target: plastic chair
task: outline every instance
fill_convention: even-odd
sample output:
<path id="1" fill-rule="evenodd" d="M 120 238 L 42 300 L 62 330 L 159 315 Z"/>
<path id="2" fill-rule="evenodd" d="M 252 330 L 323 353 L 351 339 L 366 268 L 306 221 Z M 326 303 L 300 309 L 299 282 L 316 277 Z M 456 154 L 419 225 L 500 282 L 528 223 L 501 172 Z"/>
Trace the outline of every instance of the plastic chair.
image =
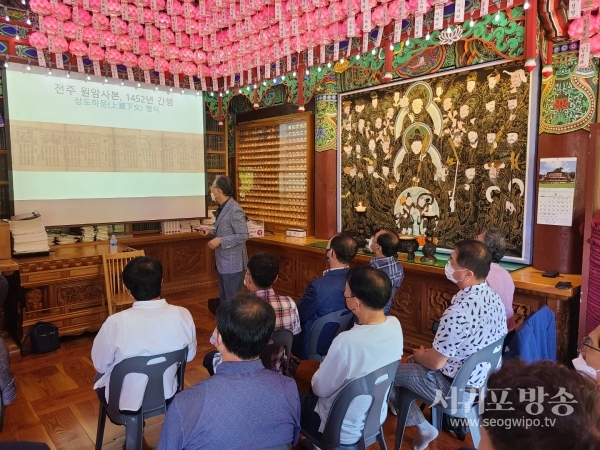
<path id="1" fill-rule="evenodd" d="M 322 331 L 325 325 L 329 323 L 337 323 L 338 327 L 332 340 L 342 332 L 347 330 L 350 322 L 354 316 L 348 309 L 344 308 L 345 309 L 338 310 L 321 317 L 316 320 L 312 328 L 310 337 L 308 355 L 307 359 L 316 361 L 320 363 L 323 361 L 327 353 L 322 355 L 317 353 L 317 344 Z"/>
<path id="2" fill-rule="evenodd" d="M 102 254 L 106 296 L 109 316 L 113 314 L 119 306 L 124 306 L 133 304 L 133 299 L 125 291 L 122 279 L 122 272 L 128 262 L 137 257 L 146 256 L 143 250 L 134 251 L 111 254 Z"/>
<path id="3" fill-rule="evenodd" d="M 454 389 L 454 395 L 458 401 L 462 401 L 464 392 L 470 392 L 467 383 L 472 372 L 479 363 L 486 363 L 490 364 L 484 383 L 478 394 L 484 399 L 488 380 L 490 373 L 496 369 L 502 355 L 502 347 L 505 336 L 504 334 L 500 339 L 478 351 L 465 360 L 453 381 L 444 399 L 450 399 Z M 396 397 L 399 401 L 396 437 L 394 449 L 399 450 L 402 441 L 409 408 L 413 401 L 419 400 L 428 404 L 431 402 L 423 398 L 406 387 L 399 387 L 396 393 Z M 464 407 L 455 407 L 454 411 L 448 401 L 448 408 L 439 403 L 432 407 L 432 423 L 437 429 L 441 430 L 442 413 L 452 417 L 469 419 L 469 423 L 479 423 L 478 401 L 474 401 L 467 412 Z M 481 437 L 479 426 L 469 427 L 471 433 L 474 446 L 478 447 Z"/>
<path id="4" fill-rule="evenodd" d="M 271 339 L 273 342 L 268 344 L 262 351 L 260 356 L 264 367 L 269 369 L 272 368 L 272 357 L 273 353 L 279 352 L 280 348 L 284 346 L 285 358 L 285 363 L 282 374 L 287 374 L 288 369 L 292 343 L 293 341 L 293 333 L 287 329 L 280 329 L 273 332 Z"/>
<path id="5" fill-rule="evenodd" d="M 364 450 L 375 441 L 379 442 L 381 450 L 387 450 L 381 422 L 381 413 L 383 405 L 387 402 L 388 394 L 400 361 L 395 361 L 364 376 L 353 380 L 343 387 L 341 391 L 333 403 L 320 440 L 301 429 L 301 433 L 314 445 L 323 450 Z M 354 444 L 348 445 L 341 444 L 340 437 L 344 418 L 351 403 L 356 397 L 363 395 L 368 395 L 373 399 L 366 415 L 365 423 L 360 440 Z"/>
<path id="6" fill-rule="evenodd" d="M 174 364 L 178 364 L 177 376 L 178 382 L 177 393 L 184 388 L 184 375 L 188 350 L 187 348 L 164 354 L 151 356 L 139 356 L 126 359 L 122 361 L 114 367 L 111 373 L 109 387 L 109 400 L 107 404 L 102 398 L 100 404 L 96 442 L 95 450 L 101 450 L 106 419 L 107 415 L 112 422 L 126 427 L 126 450 L 142 450 L 143 425 L 144 419 L 166 413 L 167 403 L 164 397 L 163 375 L 165 371 Z M 139 373 L 148 375 L 148 381 L 144 395 L 142 406 L 137 412 L 122 412 L 119 408 L 119 403 L 123 381 L 128 373 Z"/>

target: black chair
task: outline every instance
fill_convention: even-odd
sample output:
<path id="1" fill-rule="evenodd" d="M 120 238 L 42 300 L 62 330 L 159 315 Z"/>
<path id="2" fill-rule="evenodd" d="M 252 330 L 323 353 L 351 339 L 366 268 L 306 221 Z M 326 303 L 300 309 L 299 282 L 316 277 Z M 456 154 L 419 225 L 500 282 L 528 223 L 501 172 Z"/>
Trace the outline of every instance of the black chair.
<path id="1" fill-rule="evenodd" d="M 382 450 L 387 450 L 381 422 L 381 411 L 388 398 L 390 387 L 393 381 L 399 361 L 396 361 L 364 376 L 353 380 L 343 387 L 332 406 L 320 440 L 301 429 L 301 433 L 313 444 L 322 450 L 364 450 L 377 440 Z M 366 419 L 361 438 L 357 443 L 349 445 L 341 444 L 340 437 L 343 421 L 350 405 L 356 396 L 367 395 L 372 398 L 371 404 L 366 414 Z"/>
<path id="2" fill-rule="evenodd" d="M 272 354 L 279 351 L 280 347 L 284 347 L 285 355 L 285 364 L 282 372 L 285 376 L 288 371 L 290 357 L 293 338 L 293 333 L 287 329 L 280 329 L 273 332 L 271 339 L 273 342 L 268 344 L 263 350 L 260 355 L 263 365 L 269 370 L 272 366 Z"/>
<path id="3" fill-rule="evenodd" d="M 312 328 L 310 337 L 308 355 L 307 359 L 316 361 L 320 363 L 323 361 L 327 353 L 321 354 L 317 353 L 317 345 L 322 331 L 326 324 L 333 323 L 338 324 L 338 327 L 332 340 L 340 333 L 347 330 L 351 321 L 354 316 L 348 309 L 344 308 L 345 309 L 338 310 L 321 317 L 316 320 Z"/>
<path id="4" fill-rule="evenodd" d="M 142 450 L 143 425 L 144 419 L 150 418 L 160 414 L 165 414 L 167 409 L 167 402 L 164 397 L 163 374 L 169 367 L 178 364 L 177 377 L 178 382 L 177 393 L 184 388 L 184 375 L 188 350 L 186 348 L 165 354 L 150 356 L 139 356 L 126 359 L 122 361 L 114 367 L 111 373 L 109 387 L 109 400 L 107 404 L 102 398 L 100 404 L 96 442 L 95 450 L 101 450 L 105 424 L 107 415 L 112 422 L 126 427 L 126 450 Z M 119 410 L 119 403 L 124 377 L 130 373 L 138 373 L 148 375 L 148 380 L 141 408 L 136 412 L 127 412 Z"/>
<path id="5" fill-rule="evenodd" d="M 50 448 L 47 444 L 39 442 L 17 441 L 11 441 L 9 442 L 4 442 L 0 443 L 0 450 L 50 450 Z"/>
<path id="6" fill-rule="evenodd" d="M 488 363 L 489 367 L 482 388 L 478 390 L 478 395 L 484 397 L 489 376 L 497 367 L 502 355 L 502 349 L 505 334 L 500 339 L 476 352 L 466 359 L 457 374 L 444 398 L 449 406 L 445 407 L 440 402 L 431 408 L 432 423 L 439 431 L 442 426 L 442 413 L 457 418 L 468 419 L 470 423 L 479 423 L 478 401 L 473 401 L 467 412 L 464 408 L 452 408 L 451 402 L 452 394 L 458 401 L 462 401 L 464 392 L 472 392 L 467 386 L 467 382 L 476 366 L 481 363 Z M 428 403 L 430 402 L 409 389 L 404 387 L 399 387 L 395 394 L 399 404 L 397 409 L 398 417 L 394 450 L 399 450 L 402 441 L 409 408 L 413 401 L 418 400 Z M 474 426 L 470 428 L 474 446 L 478 447 L 481 437 L 479 426 Z"/>

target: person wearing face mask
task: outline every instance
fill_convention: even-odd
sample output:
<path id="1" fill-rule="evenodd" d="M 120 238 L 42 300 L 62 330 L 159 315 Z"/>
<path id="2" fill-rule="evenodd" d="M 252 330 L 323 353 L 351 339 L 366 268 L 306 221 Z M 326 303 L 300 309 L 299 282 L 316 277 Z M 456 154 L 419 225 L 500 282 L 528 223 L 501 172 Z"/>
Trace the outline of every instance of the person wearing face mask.
<path id="1" fill-rule="evenodd" d="M 246 242 L 249 237 L 245 213 L 239 204 L 232 198 L 233 192 L 233 183 L 229 178 L 223 175 L 218 175 L 210 187 L 211 198 L 220 205 L 215 214 L 216 221 L 213 228 L 201 227 L 200 233 L 204 235 L 212 235 L 213 239 L 208 242 L 208 247 L 215 251 L 215 260 L 218 276 L 219 299 L 210 299 L 208 308 L 214 313 L 220 301 L 224 301 L 235 295 L 242 288 L 246 266 L 248 260 L 246 246 Z"/>
<path id="2" fill-rule="evenodd" d="M 358 248 L 357 242 L 352 236 L 345 234 L 338 234 L 329 240 L 325 253 L 325 259 L 329 267 L 323 274 L 321 278 L 314 280 L 309 284 L 301 298 L 297 302 L 297 306 L 300 317 L 302 331 L 294 337 L 292 352 L 295 357 L 302 359 L 307 359 L 311 332 L 315 321 L 326 314 L 346 308 L 344 297 L 344 286 L 350 263 L 356 255 Z M 317 345 L 317 353 L 325 355 L 335 335 L 338 325 L 326 324 L 321 333 Z"/>
<path id="3" fill-rule="evenodd" d="M 369 239 L 368 246 L 374 254 L 374 257 L 370 260 L 369 265 L 380 269 L 386 273 L 392 283 L 392 290 L 389 301 L 384 308 L 384 314 L 389 315 L 395 293 L 402 283 L 404 277 L 404 273 L 402 265 L 397 259 L 399 240 L 398 236 L 393 232 L 389 230 L 380 230 L 373 237 Z"/>
<path id="4" fill-rule="evenodd" d="M 258 297 L 263 299 L 274 308 L 276 315 L 275 330 L 288 329 L 295 335 L 301 331 L 300 320 L 296 305 L 291 297 L 276 294 L 272 287 L 278 278 L 279 264 L 275 257 L 267 253 L 260 252 L 253 255 L 248 261 L 246 273 L 244 279 L 244 284 L 248 290 Z M 221 354 L 215 350 L 206 354 L 203 364 L 211 376 L 221 362 Z M 282 347 L 277 354 L 273 355 L 271 369 L 280 372 L 285 356 L 284 350 Z M 214 334 L 209 341 L 212 345 L 216 344 Z"/>
<path id="5" fill-rule="evenodd" d="M 485 281 L 489 273 L 492 256 L 487 246 L 477 240 L 465 240 L 457 243 L 445 267 L 446 277 L 461 289 L 453 297 L 448 308 L 443 313 L 431 348 L 426 349 L 422 346 L 414 351 L 408 363 L 399 365 L 395 378 L 393 387 L 407 387 L 432 403 L 435 399 L 437 391 L 447 393 L 455 377 L 462 365 L 471 355 L 505 336 L 507 332 L 506 315 L 504 306 L 499 296 Z M 412 402 L 406 422 L 407 426 L 416 425 L 419 437 L 413 442 L 413 450 L 423 450 L 438 436 L 438 431 L 426 420 L 418 406 Z M 485 382 L 485 372 L 475 368 L 468 381 L 467 387 L 480 388 Z M 397 411 L 396 389 L 391 389 L 389 405 L 393 413 Z M 458 402 L 469 401 L 467 395 Z"/>
<path id="6" fill-rule="evenodd" d="M 600 383 L 600 378 L 598 374 L 600 371 L 600 325 L 587 336 L 585 336 L 580 345 L 578 357 L 572 361 L 574 368 L 579 372 L 591 378 L 598 383 Z"/>
<path id="7" fill-rule="evenodd" d="M 346 306 L 358 318 L 358 324 L 351 329 L 339 334 L 333 341 L 325 358 L 311 380 L 313 394 L 301 394 L 301 428 L 308 431 L 311 435 L 320 438 L 332 405 L 342 389 L 349 381 L 363 376 L 400 359 L 403 352 L 403 333 L 399 322 L 396 317 L 384 315 L 383 311 L 391 292 L 391 282 L 384 272 L 371 266 L 365 265 L 350 269 L 347 274 L 344 290 Z M 361 436 L 366 412 L 371 404 L 371 398 L 363 396 L 352 401 L 343 421 L 341 432 L 341 445 L 355 444 Z M 386 419 L 387 408 L 384 403 L 381 413 L 381 424 Z"/>

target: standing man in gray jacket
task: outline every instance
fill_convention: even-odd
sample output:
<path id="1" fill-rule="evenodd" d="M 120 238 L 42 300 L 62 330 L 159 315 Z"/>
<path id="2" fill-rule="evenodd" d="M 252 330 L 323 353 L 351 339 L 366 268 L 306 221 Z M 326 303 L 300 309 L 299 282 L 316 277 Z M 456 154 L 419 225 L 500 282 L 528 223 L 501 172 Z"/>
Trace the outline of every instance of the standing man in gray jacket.
<path id="1" fill-rule="evenodd" d="M 208 248 L 215 250 L 215 259 L 218 276 L 220 302 L 224 301 L 234 296 L 242 288 L 248 257 L 245 243 L 249 236 L 246 221 L 246 216 L 240 205 L 232 198 L 233 192 L 233 184 L 230 178 L 223 175 L 218 175 L 211 186 L 210 191 L 211 197 L 220 205 L 214 215 L 216 220 L 213 229 L 203 226 L 201 233 L 207 235 L 212 235 L 213 239 L 208 242 Z"/>

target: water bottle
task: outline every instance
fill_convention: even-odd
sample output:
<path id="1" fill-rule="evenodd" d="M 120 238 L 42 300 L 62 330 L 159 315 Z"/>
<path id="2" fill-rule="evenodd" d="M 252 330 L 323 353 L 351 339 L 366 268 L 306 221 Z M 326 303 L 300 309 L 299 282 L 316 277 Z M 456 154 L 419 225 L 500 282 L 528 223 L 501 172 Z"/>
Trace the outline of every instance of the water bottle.
<path id="1" fill-rule="evenodd" d="M 110 254 L 113 254 L 118 252 L 118 245 L 117 238 L 114 236 L 116 235 L 111 235 L 110 242 L 109 240 L 110 250 Z"/>

